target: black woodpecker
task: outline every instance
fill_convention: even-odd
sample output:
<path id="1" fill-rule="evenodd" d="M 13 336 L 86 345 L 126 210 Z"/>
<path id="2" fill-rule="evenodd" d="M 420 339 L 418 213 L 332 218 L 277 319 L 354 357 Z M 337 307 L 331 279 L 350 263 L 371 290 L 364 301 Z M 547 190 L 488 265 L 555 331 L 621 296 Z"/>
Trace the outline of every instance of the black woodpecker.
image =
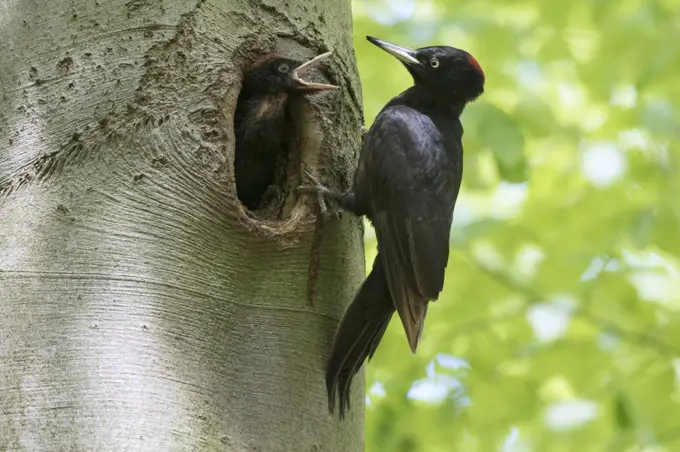
<path id="1" fill-rule="evenodd" d="M 236 142 L 235 151 L 235 171 L 237 195 L 246 208 L 251 211 L 263 207 L 272 191 L 280 201 L 283 194 L 277 188 L 277 184 L 284 180 L 289 152 L 289 146 L 295 130 L 290 110 L 290 101 L 295 98 L 322 91 L 337 89 L 335 85 L 307 82 L 301 78 L 332 53 L 328 52 L 318 56 L 303 64 L 297 61 L 274 54 L 268 55 L 256 61 L 245 76 L 237 103 L 234 121 Z"/>
<path id="2" fill-rule="evenodd" d="M 338 326 L 327 367 L 326 380 L 330 413 L 334 411 L 337 393 L 341 419 L 349 408 L 351 381 L 365 360 L 372 358 L 394 312 L 399 314 L 412 354 L 416 352 L 422 332 L 429 302 L 437 299 L 443 287 L 449 252 L 449 238 L 454 208 L 461 183 L 463 168 L 462 126 L 459 118 L 465 106 L 483 93 L 486 78 L 478 62 L 466 51 L 446 46 L 425 47 L 414 50 L 368 36 L 369 41 L 397 58 L 412 75 L 415 84 L 391 100 L 380 112 L 366 134 L 351 189 L 344 193 L 332 191 L 312 179 L 312 184 L 299 187 L 298 192 L 320 194 L 359 216 L 367 215 L 376 230 L 378 253 L 371 271 L 346 311 Z"/>

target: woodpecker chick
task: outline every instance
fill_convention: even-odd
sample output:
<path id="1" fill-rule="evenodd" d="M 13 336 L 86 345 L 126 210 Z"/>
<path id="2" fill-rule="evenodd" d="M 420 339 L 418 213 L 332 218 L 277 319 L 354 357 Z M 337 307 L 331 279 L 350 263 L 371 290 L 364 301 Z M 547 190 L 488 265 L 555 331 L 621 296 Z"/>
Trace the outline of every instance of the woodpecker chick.
<path id="1" fill-rule="evenodd" d="M 335 85 L 307 82 L 302 78 L 333 52 L 326 52 L 304 63 L 275 54 L 268 55 L 255 62 L 244 78 L 234 118 L 236 144 L 235 149 L 235 172 L 237 196 L 249 211 L 264 207 L 272 193 L 279 199 L 279 204 L 283 201 L 281 192 L 279 188 L 285 179 L 290 144 L 296 130 L 290 110 L 291 100 L 318 92 L 337 89 Z"/>
<path id="2" fill-rule="evenodd" d="M 359 216 L 366 215 L 375 228 L 379 250 L 372 270 L 350 304 L 338 326 L 327 367 L 326 378 L 329 407 L 332 414 L 338 396 L 341 419 L 349 408 L 351 381 L 365 360 L 372 358 L 394 312 L 398 313 L 411 350 L 415 355 L 422 334 L 429 301 L 435 301 L 442 290 L 449 253 L 449 238 L 454 208 L 461 184 L 463 167 L 462 126 L 459 118 L 466 104 L 484 93 L 485 76 L 478 62 L 468 52 L 448 46 L 426 47 L 414 50 L 367 36 L 369 41 L 399 59 L 413 77 L 414 85 L 391 100 L 379 113 L 366 135 L 351 189 L 345 193 L 334 192 L 314 181 L 312 185 L 299 187 L 298 192 L 320 194 Z"/>

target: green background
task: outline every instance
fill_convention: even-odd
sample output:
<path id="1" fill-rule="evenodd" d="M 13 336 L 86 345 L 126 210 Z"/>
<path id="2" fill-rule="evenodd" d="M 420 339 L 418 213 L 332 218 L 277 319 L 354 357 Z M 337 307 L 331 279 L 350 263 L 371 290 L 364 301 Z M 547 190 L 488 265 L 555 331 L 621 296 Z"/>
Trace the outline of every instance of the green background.
<path id="1" fill-rule="evenodd" d="M 418 355 L 412 357 L 399 322 L 393 321 L 373 361 L 367 367 L 366 451 L 510 451 L 680 451 L 680 125 L 680 0 L 465 1 L 358 0 L 353 3 L 355 46 L 361 76 L 367 127 L 385 102 L 412 84 L 409 74 L 395 59 L 364 40 L 367 34 L 412 47 L 445 44 L 466 49 L 478 59 L 486 74 L 486 93 L 463 113 L 465 157 L 464 187 L 455 211 L 446 287 L 438 302 L 432 303 Z M 375 238 L 367 228 L 367 266 L 375 256 Z"/>

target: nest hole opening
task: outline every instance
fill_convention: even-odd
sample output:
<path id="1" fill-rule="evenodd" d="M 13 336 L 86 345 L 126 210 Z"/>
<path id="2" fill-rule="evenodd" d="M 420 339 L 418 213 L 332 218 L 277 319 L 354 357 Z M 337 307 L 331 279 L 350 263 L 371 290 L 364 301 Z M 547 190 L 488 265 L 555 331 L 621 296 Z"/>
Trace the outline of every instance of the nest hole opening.
<path id="1" fill-rule="evenodd" d="M 303 183 L 301 178 L 302 164 L 310 150 L 318 148 L 319 135 L 314 112 L 305 98 L 283 96 L 279 97 L 253 98 L 246 88 L 242 87 L 238 97 L 234 121 L 236 141 L 234 157 L 234 174 L 237 198 L 253 217 L 263 220 L 283 221 L 290 217 L 297 200 L 295 188 Z"/>

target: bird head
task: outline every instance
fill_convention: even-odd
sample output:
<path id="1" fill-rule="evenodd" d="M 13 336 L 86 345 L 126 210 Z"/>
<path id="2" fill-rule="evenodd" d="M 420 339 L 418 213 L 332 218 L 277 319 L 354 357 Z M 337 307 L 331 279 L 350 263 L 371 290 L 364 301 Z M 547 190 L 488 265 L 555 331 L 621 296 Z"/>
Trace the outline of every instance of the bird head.
<path id="1" fill-rule="evenodd" d="M 457 48 L 446 46 L 435 46 L 419 48 L 415 50 L 388 42 L 374 37 L 367 36 L 368 41 L 389 53 L 401 61 L 413 77 L 415 85 L 421 87 L 436 100 L 454 103 L 472 101 L 482 94 L 484 90 L 485 76 L 481 67 L 475 58 L 467 52 Z"/>
<path id="2" fill-rule="evenodd" d="M 318 66 L 320 62 L 332 54 L 332 52 L 326 52 L 304 63 L 288 58 L 283 57 L 277 54 L 268 55 L 255 62 L 253 66 L 247 75 L 243 85 L 249 85 L 249 88 L 259 91 L 263 94 L 284 94 L 301 95 L 310 94 L 322 91 L 338 89 L 336 85 L 308 82 L 302 78 Z"/>

